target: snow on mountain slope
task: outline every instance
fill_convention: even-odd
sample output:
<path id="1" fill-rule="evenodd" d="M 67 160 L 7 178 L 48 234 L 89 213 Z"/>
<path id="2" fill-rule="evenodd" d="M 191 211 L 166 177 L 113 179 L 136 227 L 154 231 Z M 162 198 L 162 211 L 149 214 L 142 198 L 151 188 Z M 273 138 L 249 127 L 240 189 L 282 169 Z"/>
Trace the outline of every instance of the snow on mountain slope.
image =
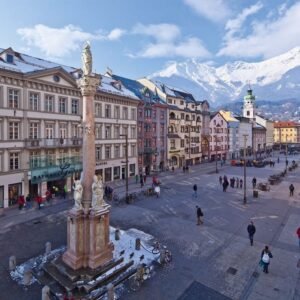
<path id="1" fill-rule="evenodd" d="M 276 100 L 287 98 L 300 98 L 299 90 L 300 86 L 300 47 L 297 47 L 283 54 L 264 61 L 251 63 L 240 61 L 229 63 L 219 67 L 214 67 L 200 62 L 196 59 L 190 59 L 183 62 L 174 62 L 165 69 L 147 77 L 154 79 L 191 92 L 200 100 L 205 99 L 216 103 L 232 101 L 243 98 L 249 83 L 259 99 Z"/>

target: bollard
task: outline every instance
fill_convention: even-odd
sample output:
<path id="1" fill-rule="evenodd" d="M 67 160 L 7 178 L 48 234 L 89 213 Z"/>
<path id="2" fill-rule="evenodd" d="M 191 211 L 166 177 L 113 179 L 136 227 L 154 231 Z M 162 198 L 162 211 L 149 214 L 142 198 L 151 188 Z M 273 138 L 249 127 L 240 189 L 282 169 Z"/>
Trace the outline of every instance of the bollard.
<path id="1" fill-rule="evenodd" d="M 23 277 L 23 284 L 25 285 L 29 285 L 31 283 L 32 277 L 32 273 L 31 269 L 29 269 L 25 271 Z"/>
<path id="2" fill-rule="evenodd" d="M 117 229 L 115 231 L 115 240 L 120 240 L 120 231 L 121 230 Z"/>
<path id="3" fill-rule="evenodd" d="M 15 256 L 11 256 L 10 258 L 9 256 L 9 270 L 11 271 L 15 270 L 16 266 L 16 258 Z"/>
<path id="4" fill-rule="evenodd" d="M 50 254 L 51 250 L 51 242 L 46 242 L 45 247 L 45 253 L 46 255 Z"/>
<path id="5" fill-rule="evenodd" d="M 42 289 L 42 296 L 41 300 L 50 300 L 50 288 L 48 286 L 44 286 Z"/>
<path id="6" fill-rule="evenodd" d="M 140 250 L 141 246 L 141 242 L 140 238 L 136 238 L 135 243 L 135 250 Z"/>
<path id="7" fill-rule="evenodd" d="M 111 283 L 110 282 L 107 286 L 107 299 L 110 300 L 114 300 L 115 298 L 114 289 L 114 285 Z"/>

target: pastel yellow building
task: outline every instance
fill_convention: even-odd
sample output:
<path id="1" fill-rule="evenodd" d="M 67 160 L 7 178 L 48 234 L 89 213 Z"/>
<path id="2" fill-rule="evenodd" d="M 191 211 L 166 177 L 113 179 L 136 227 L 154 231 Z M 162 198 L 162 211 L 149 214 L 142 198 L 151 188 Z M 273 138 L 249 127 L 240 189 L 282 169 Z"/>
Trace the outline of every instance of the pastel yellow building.
<path id="1" fill-rule="evenodd" d="M 299 143 L 300 141 L 300 135 L 299 137 L 300 129 L 300 124 L 292 121 L 279 121 L 274 123 L 274 142 L 277 143 Z"/>

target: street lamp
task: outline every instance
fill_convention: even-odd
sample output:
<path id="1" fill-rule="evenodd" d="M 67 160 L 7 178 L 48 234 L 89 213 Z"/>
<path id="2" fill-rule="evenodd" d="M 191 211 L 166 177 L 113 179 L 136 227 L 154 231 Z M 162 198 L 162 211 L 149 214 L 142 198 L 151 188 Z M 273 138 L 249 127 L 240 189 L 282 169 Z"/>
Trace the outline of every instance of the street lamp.
<path id="1" fill-rule="evenodd" d="M 217 166 L 218 158 L 218 143 L 217 145 L 218 140 L 218 136 L 216 135 L 215 134 L 216 148 L 216 173 L 218 173 L 218 164 Z"/>
<path id="2" fill-rule="evenodd" d="M 126 167 L 126 172 L 125 170 L 126 177 L 125 175 L 126 179 L 126 201 L 128 198 L 128 176 L 129 170 L 128 165 L 129 161 L 128 156 L 128 134 L 120 134 L 120 137 L 125 137 L 126 149 L 125 153 L 126 161 L 125 159 Z"/>
<path id="3" fill-rule="evenodd" d="M 243 204 L 246 204 L 247 203 L 246 194 L 246 147 L 247 139 L 248 135 L 246 134 L 243 135 L 244 139 L 244 195 Z"/>
<path id="4" fill-rule="evenodd" d="M 286 156 L 285 154 L 286 158 L 286 172 L 287 170 L 287 161 L 288 147 L 288 135 L 286 135 L 286 151 L 285 152 Z"/>

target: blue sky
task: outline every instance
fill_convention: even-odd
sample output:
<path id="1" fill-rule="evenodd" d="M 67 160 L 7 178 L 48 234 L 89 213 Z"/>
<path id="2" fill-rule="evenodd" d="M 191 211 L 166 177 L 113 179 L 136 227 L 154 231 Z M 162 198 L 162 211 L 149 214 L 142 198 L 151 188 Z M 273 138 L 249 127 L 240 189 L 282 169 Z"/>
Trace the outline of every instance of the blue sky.
<path id="1" fill-rule="evenodd" d="M 257 1 L 247 0 L 107 0 L 62 0 L 20 0 L 11 5 L 6 1 L 0 0 L 1 40 L 0 48 L 10 47 L 24 53 L 76 67 L 80 66 L 80 56 L 81 48 L 85 40 L 91 40 L 94 62 L 94 69 L 102 74 L 108 66 L 117 74 L 132 78 L 139 78 L 153 73 L 164 68 L 171 61 L 181 61 L 194 57 L 210 64 L 219 65 L 235 60 L 256 61 L 278 55 L 300 45 L 300 1 L 261 0 Z"/>

